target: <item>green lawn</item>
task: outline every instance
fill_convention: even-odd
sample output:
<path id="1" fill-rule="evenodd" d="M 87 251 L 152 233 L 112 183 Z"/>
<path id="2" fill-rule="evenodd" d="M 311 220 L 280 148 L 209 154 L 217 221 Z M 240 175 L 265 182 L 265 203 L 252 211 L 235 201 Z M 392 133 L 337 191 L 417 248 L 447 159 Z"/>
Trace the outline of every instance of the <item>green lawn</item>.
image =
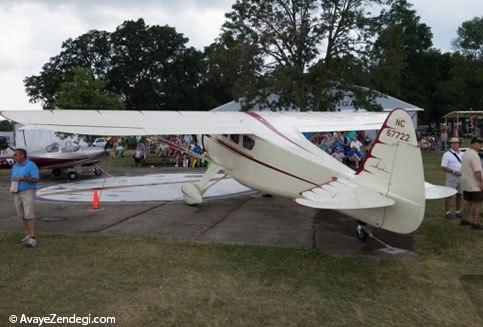
<path id="1" fill-rule="evenodd" d="M 0 233 L 0 325 L 6 324 L 8 315 L 16 313 L 45 314 L 54 312 L 61 315 L 84 314 L 116 316 L 118 324 L 126 326 L 201 325 L 335 326 L 483 326 L 483 233 L 459 227 L 456 222 L 443 221 L 441 201 L 428 202 L 427 217 L 416 236 L 416 250 L 420 255 L 396 260 L 371 257 L 344 257 L 330 256 L 311 250 L 172 242 L 156 238 L 42 235 L 42 245 L 35 249 L 22 248 L 17 242 L 21 235 L 14 233 Z M 440 154 L 424 153 L 427 181 L 441 183 L 443 176 L 439 168 Z"/>
<path id="2" fill-rule="evenodd" d="M 118 167 L 135 167 L 136 165 L 133 158 L 134 150 L 126 150 L 124 157 L 108 158 L 100 162 L 100 166 L 106 169 Z M 174 167 L 174 159 L 163 158 L 162 160 L 155 155 L 149 155 L 144 164 L 142 165 L 145 167 L 153 166 L 160 167 Z"/>

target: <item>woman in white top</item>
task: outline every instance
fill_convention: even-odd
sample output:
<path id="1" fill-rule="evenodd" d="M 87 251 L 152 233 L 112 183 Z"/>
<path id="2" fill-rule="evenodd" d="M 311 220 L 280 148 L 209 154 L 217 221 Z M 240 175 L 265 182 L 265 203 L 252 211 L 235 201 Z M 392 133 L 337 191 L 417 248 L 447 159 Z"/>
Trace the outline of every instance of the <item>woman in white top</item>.
<path id="1" fill-rule="evenodd" d="M 352 141 L 351 142 L 349 147 L 351 148 L 355 148 L 357 151 L 361 151 L 361 149 L 362 143 L 356 138 L 358 137 L 353 137 Z"/>

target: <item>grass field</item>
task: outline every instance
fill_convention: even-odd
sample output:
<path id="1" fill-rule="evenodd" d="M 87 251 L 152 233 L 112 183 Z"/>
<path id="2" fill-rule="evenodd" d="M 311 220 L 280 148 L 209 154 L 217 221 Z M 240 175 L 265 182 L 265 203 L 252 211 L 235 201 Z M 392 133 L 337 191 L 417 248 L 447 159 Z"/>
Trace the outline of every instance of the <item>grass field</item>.
<path id="1" fill-rule="evenodd" d="M 328 326 L 483 326 L 483 233 L 460 227 L 456 223 L 442 220 L 441 201 L 428 202 L 427 216 L 416 237 L 416 250 L 420 255 L 395 260 L 372 257 L 343 257 L 329 256 L 313 250 L 171 242 L 155 238 L 42 235 L 42 245 L 35 249 L 22 248 L 17 242 L 21 235 L 14 233 L 0 233 L 0 325 L 6 324 L 8 315 L 24 313 L 30 314 L 91 315 L 115 316 L 119 325 L 127 326 L 202 325 Z M 440 154 L 424 153 L 426 180 L 441 183 L 444 177 L 439 168 Z"/>
<path id="2" fill-rule="evenodd" d="M 125 151 L 124 157 L 109 158 L 100 162 L 100 166 L 107 170 L 111 168 L 120 167 L 135 167 L 136 165 L 133 158 L 134 150 L 130 149 Z M 152 166 L 159 167 L 173 167 L 174 165 L 173 159 L 169 160 L 169 164 L 166 158 L 162 159 L 159 158 L 155 155 L 149 155 L 142 167 L 148 167 Z"/>

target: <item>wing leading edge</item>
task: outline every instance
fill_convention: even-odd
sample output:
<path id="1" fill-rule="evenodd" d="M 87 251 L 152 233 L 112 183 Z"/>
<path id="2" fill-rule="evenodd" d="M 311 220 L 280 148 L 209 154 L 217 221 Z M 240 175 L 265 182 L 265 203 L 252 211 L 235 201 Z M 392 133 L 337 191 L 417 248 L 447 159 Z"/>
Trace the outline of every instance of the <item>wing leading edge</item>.
<path id="1" fill-rule="evenodd" d="M 67 133 L 110 136 L 108 135 L 141 135 L 204 134 L 254 134 L 263 135 L 268 122 L 280 131 L 292 131 L 296 128 L 298 132 L 364 130 L 375 130 L 380 128 L 386 117 L 387 113 L 363 112 L 257 112 L 256 116 L 243 112 L 157 111 L 119 111 L 109 110 L 105 111 L 89 110 L 41 110 L 27 111 L 9 110 L 0 112 L 4 118 L 38 129 L 47 129 Z"/>

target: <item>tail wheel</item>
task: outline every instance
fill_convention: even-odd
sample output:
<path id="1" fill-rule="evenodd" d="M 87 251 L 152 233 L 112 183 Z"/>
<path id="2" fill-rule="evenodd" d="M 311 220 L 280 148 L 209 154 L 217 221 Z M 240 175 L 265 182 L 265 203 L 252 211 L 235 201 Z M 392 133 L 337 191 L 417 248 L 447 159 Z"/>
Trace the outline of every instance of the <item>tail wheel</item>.
<path id="1" fill-rule="evenodd" d="M 370 235 L 364 227 L 363 225 L 358 224 L 357 229 L 357 237 L 361 242 L 365 243 L 369 240 L 370 236 Z"/>
<path id="2" fill-rule="evenodd" d="M 68 173 L 68 176 L 67 176 L 70 181 L 73 181 L 77 179 L 78 177 L 78 176 L 77 172 L 73 171 L 72 171 Z"/>

